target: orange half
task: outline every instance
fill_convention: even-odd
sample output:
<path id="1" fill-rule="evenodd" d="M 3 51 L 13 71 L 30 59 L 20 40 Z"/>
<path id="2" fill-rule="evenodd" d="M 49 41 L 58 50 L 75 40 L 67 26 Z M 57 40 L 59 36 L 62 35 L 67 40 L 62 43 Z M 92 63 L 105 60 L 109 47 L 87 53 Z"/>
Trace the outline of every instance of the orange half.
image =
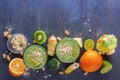
<path id="1" fill-rule="evenodd" d="M 23 61 L 23 59 L 19 58 L 16 58 L 12 59 L 13 60 L 9 63 L 9 67 L 8 68 L 11 75 L 16 77 L 21 76 L 24 72 L 26 67 Z"/>

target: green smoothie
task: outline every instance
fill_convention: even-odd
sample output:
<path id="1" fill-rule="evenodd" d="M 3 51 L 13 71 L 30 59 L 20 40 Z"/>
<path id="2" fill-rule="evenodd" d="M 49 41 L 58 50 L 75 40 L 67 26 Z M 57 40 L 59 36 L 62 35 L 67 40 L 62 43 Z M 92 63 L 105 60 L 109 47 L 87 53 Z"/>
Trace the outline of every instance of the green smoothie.
<path id="1" fill-rule="evenodd" d="M 47 58 L 46 50 L 42 47 L 38 45 L 32 45 L 26 49 L 23 56 L 24 61 L 27 66 L 32 69 L 40 69 L 41 68 L 46 64 Z"/>
<path id="2" fill-rule="evenodd" d="M 73 62 L 79 57 L 80 53 L 80 47 L 78 43 L 78 42 L 71 38 L 65 38 L 61 40 L 56 47 L 56 54 L 59 59 L 63 62 L 65 63 L 69 63 Z"/>

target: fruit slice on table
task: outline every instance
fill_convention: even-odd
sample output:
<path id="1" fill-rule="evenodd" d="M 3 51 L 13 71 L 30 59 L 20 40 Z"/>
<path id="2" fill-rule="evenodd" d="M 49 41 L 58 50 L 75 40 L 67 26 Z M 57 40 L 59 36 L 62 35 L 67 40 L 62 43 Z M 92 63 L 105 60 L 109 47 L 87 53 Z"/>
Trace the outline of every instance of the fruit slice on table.
<path id="1" fill-rule="evenodd" d="M 66 38 L 62 39 L 57 45 L 56 48 L 56 54 L 59 59 L 60 60 L 65 63 L 69 63 L 73 62 L 79 57 L 80 53 L 80 47 L 77 41 L 71 38 Z"/>
<path id="2" fill-rule="evenodd" d="M 26 67 L 23 61 L 23 59 L 19 58 L 16 58 L 12 59 L 12 60 L 9 64 L 9 68 L 8 66 L 9 70 L 9 71 L 11 75 L 16 77 L 21 76 L 24 72 Z"/>
<path id="3" fill-rule="evenodd" d="M 103 60 L 102 56 L 96 51 L 94 50 L 90 50 L 88 51 L 87 51 L 81 56 L 80 61 L 80 66 L 83 71 L 88 72 L 94 72 L 101 68 Z"/>
<path id="4" fill-rule="evenodd" d="M 84 46 L 85 50 L 92 50 L 94 47 L 94 40 L 92 39 L 87 39 L 86 41 L 85 39 Z"/>
<path id="5" fill-rule="evenodd" d="M 109 72 L 112 68 L 112 64 L 109 62 L 105 60 L 103 62 L 103 66 L 101 70 L 100 71 L 101 74 L 104 74 Z"/>
<path id="6" fill-rule="evenodd" d="M 40 30 L 39 30 L 34 33 L 34 37 L 35 43 L 40 44 L 42 44 L 46 42 L 47 36 L 46 38 L 46 33 L 44 31 Z"/>
<path id="7" fill-rule="evenodd" d="M 53 58 L 49 60 L 47 64 L 49 70 L 57 70 L 59 68 L 60 64 L 60 62 L 55 58 Z"/>
<path id="8" fill-rule="evenodd" d="M 32 45 L 26 49 L 23 56 L 24 61 L 27 66 L 28 67 L 34 69 L 39 69 L 43 67 L 46 63 L 47 59 L 47 55 L 46 52 L 44 48 L 38 45 Z"/>

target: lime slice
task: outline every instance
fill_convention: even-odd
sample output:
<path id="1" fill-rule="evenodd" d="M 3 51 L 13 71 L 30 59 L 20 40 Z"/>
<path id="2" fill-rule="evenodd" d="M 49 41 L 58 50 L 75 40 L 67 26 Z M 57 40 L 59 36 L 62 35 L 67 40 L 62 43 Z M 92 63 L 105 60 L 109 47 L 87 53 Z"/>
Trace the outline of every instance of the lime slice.
<path id="1" fill-rule="evenodd" d="M 40 62 L 39 62 L 33 58 L 32 57 L 28 57 L 27 59 L 28 63 L 29 64 L 33 67 L 36 67 L 40 65 Z"/>
<path id="2" fill-rule="evenodd" d="M 101 70 L 100 71 L 101 74 L 104 74 L 109 72 L 112 68 L 112 64 L 109 62 L 105 60 L 103 62 L 103 66 Z"/>
<path id="3" fill-rule="evenodd" d="M 37 44 L 44 44 L 46 42 L 47 36 L 46 38 L 46 33 L 44 31 L 40 30 L 39 30 L 35 32 L 34 35 L 34 39 Z"/>
<path id="4" fill-rule="evenodd" d="M 92 39 L 87 39 L 86 41 L 85 39 L 84 46 L 85 50 L 92 50 L 94 47 L 94 40 Z"/>

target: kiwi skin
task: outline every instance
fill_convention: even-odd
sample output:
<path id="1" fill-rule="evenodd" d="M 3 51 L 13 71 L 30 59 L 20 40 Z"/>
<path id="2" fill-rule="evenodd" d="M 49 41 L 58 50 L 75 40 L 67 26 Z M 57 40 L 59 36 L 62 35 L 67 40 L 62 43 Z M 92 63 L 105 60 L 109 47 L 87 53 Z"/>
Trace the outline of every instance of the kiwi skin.
<path id="1" fill-rule="evenodd" d="M 36 30 L 38 31 L 35 31 L 34 35 L 34 39 L 35 43 L 40 44 L 41 45 L 45 43 L 47 39 L 46 34 L 45 32 L 41 30 Z M 40 40 L 39 41 L 39 36 L 41 36 Z"/>

